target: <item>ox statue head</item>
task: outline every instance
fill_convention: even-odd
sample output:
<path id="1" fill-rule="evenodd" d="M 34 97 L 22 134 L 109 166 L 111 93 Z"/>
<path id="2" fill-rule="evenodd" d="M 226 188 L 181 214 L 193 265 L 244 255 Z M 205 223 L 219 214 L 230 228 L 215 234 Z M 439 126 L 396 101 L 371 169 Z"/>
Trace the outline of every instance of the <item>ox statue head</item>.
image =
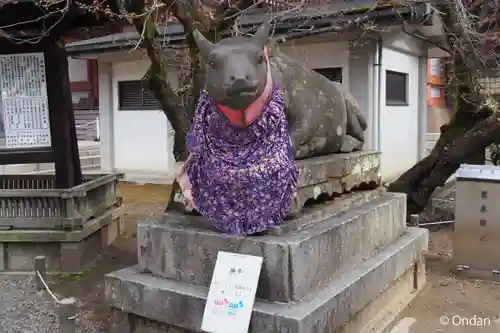
<path id="1" fill-rule="evenodd" d="M 252 37 L 236 36 L 224 39 L 214 44 L 209 41 L 197 30 L 192 33 L 205 65 L 205 87 L 209 96 L 218 104 L 237 110 L 244 110 L 256 100 L 263 92 L 267 82 L 267 59 L 265 51 L 265 47 L 269 37 L 270 26 L 267 18 L 264 23 Z"/>

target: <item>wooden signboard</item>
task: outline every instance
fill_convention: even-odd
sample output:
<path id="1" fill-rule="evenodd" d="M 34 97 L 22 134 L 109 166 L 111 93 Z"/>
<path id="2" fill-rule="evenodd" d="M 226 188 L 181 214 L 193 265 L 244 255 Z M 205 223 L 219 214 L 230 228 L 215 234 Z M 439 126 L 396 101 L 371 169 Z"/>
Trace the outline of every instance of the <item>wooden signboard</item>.
<path id="1" fill-rule="evenodd" d="M 51 145 L 51 138 L 48 107 L 44 53 L 26 53 L 20 54 L 0 55 L 0 83 L 2 118 L 4 127 L 6 148 L 19 148 L 46 147 Z"/>

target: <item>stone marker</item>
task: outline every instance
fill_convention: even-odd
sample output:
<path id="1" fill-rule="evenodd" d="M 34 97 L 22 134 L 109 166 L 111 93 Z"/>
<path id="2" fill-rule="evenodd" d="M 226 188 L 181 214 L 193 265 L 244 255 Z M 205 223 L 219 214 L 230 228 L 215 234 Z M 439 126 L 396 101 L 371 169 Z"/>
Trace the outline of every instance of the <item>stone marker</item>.
<path id="1" fill-rule="evenodd" d="M 44 256 L 38 256 L 34 258 L 34 259 L 35 281 L 37 290 L 43 290 L 45 289 L 45 285 L 41 280 L 46 281 L 46 271 L 47 267 L 46 262 L 46 257 Z"/>
<path id="2" fill-rule="evenodd" d="M 59 319 L 60 329 L 60 333 L 76 333 L 76 323 L 77 311 L 76 300 L 73 298 L 66 298 L 59 301 L 58 308 Z"/>

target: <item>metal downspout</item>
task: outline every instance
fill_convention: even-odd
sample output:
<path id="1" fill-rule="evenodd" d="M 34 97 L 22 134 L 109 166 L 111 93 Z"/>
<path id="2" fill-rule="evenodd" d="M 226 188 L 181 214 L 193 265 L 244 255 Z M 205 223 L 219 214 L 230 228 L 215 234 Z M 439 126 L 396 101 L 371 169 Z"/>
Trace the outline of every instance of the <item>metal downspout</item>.
<path id="1" fill-rule="evenodd" d="M 381 113 L 382 93 L 381 89 L 382 77 L 382 40 L 383 39 L 379 38 L 376 44 L 376 48 L 374 56 L 373 71 L 374 85 L 373 104 L 374 108 L 373 109 L 374 125 L 375 129 L 374 134 L 374 147 L 377 151 L 381 149 L 381 118 L 380 120 Z"/>

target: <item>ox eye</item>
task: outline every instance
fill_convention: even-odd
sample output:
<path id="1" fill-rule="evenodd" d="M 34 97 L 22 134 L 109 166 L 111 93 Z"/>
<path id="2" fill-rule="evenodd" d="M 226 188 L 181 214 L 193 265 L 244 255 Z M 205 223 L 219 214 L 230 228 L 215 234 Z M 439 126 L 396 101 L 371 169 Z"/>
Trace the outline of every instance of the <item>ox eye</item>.
<path id="1" fill-rule="evenodd" d="M 211 69 L 215 69 L 217 67 L 217 63 L 213 60 L 209 60 L 211 61 L 208 61 L 208 65 Z"/>
<path id="2" fill-rule="evenodd" d="M 262 64 L 265 60 L 265 59 L 264 55 L 260 55 L 258 58 L 258 64 Z"/>

